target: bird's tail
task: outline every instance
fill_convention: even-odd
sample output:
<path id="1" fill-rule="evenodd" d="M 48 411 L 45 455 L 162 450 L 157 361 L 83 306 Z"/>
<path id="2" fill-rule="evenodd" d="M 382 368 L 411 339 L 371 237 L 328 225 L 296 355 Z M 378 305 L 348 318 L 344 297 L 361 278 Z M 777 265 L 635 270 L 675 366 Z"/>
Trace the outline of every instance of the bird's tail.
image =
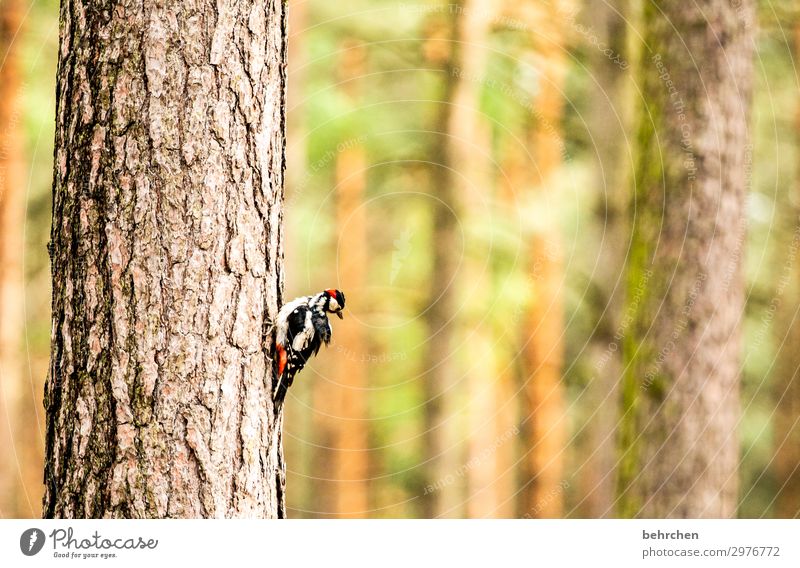
<path id="1" fill-rule="evenodd" d="M 281 407 L 285 399 L 286 394 L 288 390 L 288 381 L 285 373 L 278 375 L 278 381 L 273 393 L 273 400 L 276 407 Z"/>
<path id="2" fill-rule="evenodd" d="M 292 385 L 294 377 L 294 373 L 287 370 L 286 372 L 278 374 L 277 383 L 273 393 L 273 401 L 277 409 L 282 406 L 289 388 Z"/>

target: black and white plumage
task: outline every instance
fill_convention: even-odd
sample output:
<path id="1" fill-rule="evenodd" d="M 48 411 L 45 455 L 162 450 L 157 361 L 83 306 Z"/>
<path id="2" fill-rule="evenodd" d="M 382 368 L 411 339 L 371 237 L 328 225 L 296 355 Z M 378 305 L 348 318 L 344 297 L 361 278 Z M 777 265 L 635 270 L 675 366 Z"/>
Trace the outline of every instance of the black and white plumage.
<path id="1" fill-rule="evenodd" d="M 327 313 L 334 313 L 341 319 L 345 301 L 344 295 L 340 290 L 329 289 L 312 296 L 298 297 L 280 308 L 276 323 L 276 343 L 277 379 L 273 397 L 277 405 L 282 403 L 288 389 L 292 384 L 295 376 L 305 365 L 311 356 L 317 354 L 322 344 L 329 344 L 332 332 Z"/>

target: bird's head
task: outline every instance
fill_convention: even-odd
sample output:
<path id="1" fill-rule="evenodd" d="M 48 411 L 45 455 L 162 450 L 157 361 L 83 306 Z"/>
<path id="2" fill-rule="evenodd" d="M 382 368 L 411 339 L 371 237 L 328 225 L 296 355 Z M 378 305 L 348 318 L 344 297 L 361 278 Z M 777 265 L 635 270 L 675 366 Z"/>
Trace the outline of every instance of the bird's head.
<path id="1" fill-rule="evenodd" d="M 341 319 L 343 319 L 342 311 L 345 306 L 345 296 L 341 291 L 334 289 L 329 289 L 324 291 L 324 294 L 326 298 L 325 310 L 328 312 L 334 313 Z"/>

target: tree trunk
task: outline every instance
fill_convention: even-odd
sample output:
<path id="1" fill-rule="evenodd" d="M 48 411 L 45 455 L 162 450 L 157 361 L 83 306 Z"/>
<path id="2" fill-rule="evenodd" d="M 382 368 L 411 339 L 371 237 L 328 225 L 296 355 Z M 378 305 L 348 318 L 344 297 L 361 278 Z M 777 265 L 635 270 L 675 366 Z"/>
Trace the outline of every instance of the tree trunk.
<path id="1" fill-rule="evenodd" d="M 750 101 L 754 14 L 754 1 L 704 0 L 692 4 L 646 2 L 641 26 L 644 48 L 637 72 L 642 103 L 637 136 L 638 154 L 634 181 L 633 234 L 628 266 L 627 310 L 633 314 L 631 329 L 624 339 L 623 403 L 620 435 L 619 498 L 620 515 L 654 518 L 691 517 L 732 517 L 736 514 L 738 449 L 740 331 L 744 305 L 742 266 L 745 230 L 744 206 L 747 178 L 748 113 Z"/>
<path id="2" fill-rule="evenodd" d="M 520 493 L 526 479 L 520 452 L 527 452 L 526 439 L 521 433 L 522 412 L 526 409 L 523 386 L 527 380 L 526 370 L 520 359 L 521 348 L 528 339 L 527 328 L 523 319 L 524 311 L 520 304 L 511 311 L 511 326 L 508 318 L 495 318 L 495 363 L 498 373 L 496 420 L 497 443 L 496 470 L 496 492 L 498 499 L 497 518 L 517 518 L 527 508 Z M 531 184 L 532 161 L 525 135 L 528 127 L 527 121 L 522 123 L 523 128 L 513 131 L 513 136 L 506 137 L 504 144 L 496 153 L 504 158 L 497 176 L 500 205 L 499 214 L 520 224 L 524 222 L 523 212 L 529 197 L 526 190 Z M 518 246 L 512 251 L 524 261 L 527 243 L 521 238 Z M 495 292 L 495 296 L 505 293 L 500 289 Z M 508 17 L 517 17 L 512 11 Z M 518 272 L 519 266 L 512 269 Z"/>
<path id="3" fill-rule="evenodd" d="M 622 368 L 620 339 L 627 331 L 624 321 L 625 257 L 629 241 L 626 206 L 629 202 L 630 166 L 624 146 L 617 142 L 624 139 L 629 131 L 630 119 L 628 108 L 629 94 L 626 88 L 630 64 L 628 60 L 626 14 L 630 14 L 627 0 L 613 0 L 609 2 L 587 2 L 587 19 L 601 42 L 613 51 L 609 54 L 586 42 L 590 53 L 593 100 L 588 126 L 592 140 L 591 151 L 595 158 L 595 180 L 597 195 L 594 210 L 596 233 L 591 236 L 597 244 L 597 261 L 593 267 L 592 321 L 595 326 L 590 345 L 591 373 L 585 396 L 590 415 L 585 421 L 578 451 L 578 462 L 583 500 L 577 512 L 579 517 L 596 518 L 614 516 L 616 455 L 614 435 L 619 417 L 619 409 L 615 402 L 619 396 L 618 384 Z"/>
<path id="4" fill-rule="evenodd" d="M 293 192 L 303 192 L 307 168 L 308 123 L 306 119 L 307 107 L 303 103 L 308 74 L 309 55 L 307 35 L 309 4 L 308 0 L 289 0 L 288 5 L 288 28 L 289 34 L 288 49 L 292 56 L 288 63 L 287 92 L 288 107 L 287 112 L 287 127 L 288 135 L 287 154 L 286 185 Z"/>
<path id="5" fill-rule="evenodd" d="M 491 270 L 486 263 L 492 252 L 490 240 L 478 229 L 486 223 L 487 212 L 492 206 L 492 162 L 489 124 L 480 111 L 480 100 L 485 78 L 489 53 L 487 42 L 494 11 L 491 0 L 470 0 L 463 3 L 455 14 L 459 31 L 459 56 L 454 71 L 458 76 L 452 100 L 453 107 L 447 131 L 452 163 L 456 173 L 452 180 L 456 201 L 452 204 L 460 214 L 460 225 L 466 227 L 463 257 L 463 269 L 458 277 L 459 300 L 457 310 L 451 316 L 457 317 L 461 327 L 458 344 L 466 366 L 464 373 L 468 395 L 468 425 L 467 462 L 461 466 L 466 475 L 468 491 L 467 516 L 471 518 L 496 517 L 499 502 L 496 484 L 497 433 L 498 391 L 499 381 L 494 362 L 491 313 Z"/>
<path id="6" fill-rule="evenodd" d="M 349 315 L 338 325 L 336 343 L 345 346 L 347 350 L 336 350 L 336 372 L 333 386 L 338 404 L 335 431 L 336 513 L 342 518 L 362 518 L 368 515 L 368 487 L 367 372 L 361 355 L 367 352 L 363 325 L 352 308 L 359 303 L 351 301 Z M 336 168 L 337 184 L 337 219 L 339 242 L 337 247 L 338 269 L 338 286 L 351 298 L 365 298 L 368 262 L 366 210 L 363 206 L 367 169 L 365 149 L 361 144 L 346 143 L 337 158 Z M 358 82 L 365 73 L 365 47 L 348 41 L 343 47 L 343 60 L 340 67 L 342 88 L 355 106 L 360 102 Z"/>
<path id="7" fill-rule="evenodd" d="M 780 353 L 779 379 L 775 388 L 775 407 L 774 444 L 776 448 L 775 455 L 774 470 L 778 493 L 775 505 L 775 518 L 797 518 L 800 514 L 800 356 L 796 347 L 800 341 L 800 324 L 797 320 L 797 310 L 786 310 L 792 313 L 793 317 Z M 797 246 L 796 240 L 800 226 L 800 208 L 793 207 L 793 247 Z M 800 22 L 794 28 L 795 53 L 800 57 Z M 796 154 L 800 154 L 800 128 L 796 132 Z M 796 200 L 800 193 L 800 176 L 798 176 L 794 193 Z M 795 124 L 800 127 L 800 105 L 795 114 Z M 797 283 L 800 279 L 795 276 L 794 294 L 800 293 L 800 287 Z"/>
<path id="8" fill-rule="evenodd" d="M 0 453 L 0 517 L 21 517 L 30 515 L 32 505 L 26 498 L 27 462 L 24 458 L 28 451 L 24 433 L 32 428 L 28 425 L 21 427 L 22 411 L 28 399 L 26 395 L 21 354 L 21 340 L 24 327 L 23 308 L 25 299 L 24 294 L 22 254 L 23 246 L 25 184 L 22 129 L 22 105 L 23 87 L 17 62 L 20 40 L 21 6 L 17 0 L 3 0 L 0 4 L 0 444 L 4 449 Z"/>
<path id="9" fill-rule="evenodd" d="M 453 354 L 455 325 L 453 319 L 457 304 L 456 290 L 453 284 L 459 265 L 458 220 L 452 208 L 455 201 L 452 147 L 450 132 L 453 112 L 452 104 L 459 79 L 456 73 L 461 61 L 460 28 L 457 24 L 462 1 L 448 5 L 450 12 L 446 17 L 444 39 L 430 40 L 426 52 L 433 63 L 439 63 L 440 54 L 446 53 L 443 63 L 443 93 L 438 107 L 431 150 L 431 187 L 436 197 L 433 214 L 433 254 L 425 322 L 428 332 L 427 350 L 424 365 L 427 372 L 423 377 L 425 388 L 425 486 L 422 498 L 424 515 L 428 518 L 458 517 L 463 499 L 462 486 L 455 477 L 461 464 L 458 444 L 458 418 L 456 414 L 456 400 L 458 376 Z"/>
<path id="10" fill-rule="evenodd" d="M 281 300 L 283 276 L 282 213 L 283 194 L 286 36 L 285 3 L 240 2 L 234 5 L 122 4 L 110 9 L 74 0 L 63 0 L 57 88 L 56 145 L 51 246 L 53 283 L 51 363 L 45 394 L 47 416 L 44 516 L 55 517 L 284 517 L 284 472 L 280 422 L 272 403 L 272 327 Z"/>
<path id="11" fill-rule="evenodd" d="M 547 212 L 542 217 L 549 219 L 544 225 L 536 228 L 531 238 L 529 268 L 532 291 L 531 305 L 526 315 L 523 360 L 525 366 L 524 447 L 526 452 L 523 464 L 524 473 L 522 479 L 523 516 L 537 518 L 556 518 L 563 514 L 563 462 L 566 428 L 566 421 L 561 371 L 563 355 L 563 291 L 564 283 L 558 208 L 559 195 L 553 193 L 554 177 L 561 165 L 564 145 L 560 134 L 563 102 L 563 79 L 565 71 L 562 20 L 558 3 L 545 5 L 535 2 L 525 5 L 528 9 L 525 19 L 536 29 L 547 29 L 546 33 L 535 35 L 539 64 L 538 92 L 533 103 L 535 118 L 531 135 L 534 185 L 537 189 L 536 204 Z"/>

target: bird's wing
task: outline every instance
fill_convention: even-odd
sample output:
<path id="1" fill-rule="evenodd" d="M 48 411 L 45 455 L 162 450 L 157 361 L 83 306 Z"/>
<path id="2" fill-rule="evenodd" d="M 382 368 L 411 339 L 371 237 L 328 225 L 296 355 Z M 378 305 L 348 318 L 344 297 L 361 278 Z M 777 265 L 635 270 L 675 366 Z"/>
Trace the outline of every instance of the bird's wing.
<path id="1" fill-rule="evenodd" d="M 320 339 L 320 341 L 317 346 L 317 351 L 321 343 L 329 344 L 332 333 L 329 320 L 323 311 L 316 313 L 313 321 L 316 333 Z"/>
<path id="2" fill-rule="evenodd" d="M 303 297 L 299 297 L 284 305 L 280 309 L 277 318 L 276 342 L 287 347 L 290 337 L 290 319 L 293 313 L 301 306 L 307 305 L 309 299 L 308 295 Z"/>
<path id="3" fill-rule="evenodd" d="M 308 308 L 300 307 L 291 314 L 289 327 L 292 344 L 292 348 L 298 352 L 303 351 L 308 346 L 314 335 L 314 327 L 312 321 L 312 312 Z"/>

